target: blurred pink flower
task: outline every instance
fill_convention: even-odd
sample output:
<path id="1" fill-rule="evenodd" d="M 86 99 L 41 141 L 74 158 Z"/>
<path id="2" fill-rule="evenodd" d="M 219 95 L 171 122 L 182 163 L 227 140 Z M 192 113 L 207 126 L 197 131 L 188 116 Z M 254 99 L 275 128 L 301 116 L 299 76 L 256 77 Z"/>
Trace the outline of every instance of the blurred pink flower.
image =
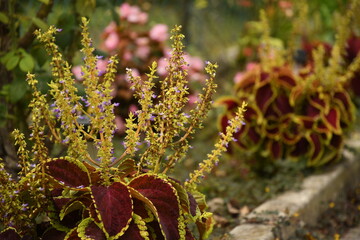
<path id="1" fill-rule="evenodd" d="M 246 64 L 245 71 L 251 71 L 256 69 L 259 68 L 259 64 L 255 62 L 250 62 Z M 237 83 L 241 82 L 244 76 L 245 72 L 237 72 L 234 77 L 234 82 Z"/>
<path id="2" fill-rule="evenodd" d="M 189 67 L 193 70 L 199 72 L 197 71 L 202 71 L 204 68 L 204 62 L 201 58 L 197 57 L 193 57 L 186 55 L 184 55 L 189 57 L 184 59 L 188 62 L 189 66 L 190 65 Z"/>
<path id="3" fill-rule="evenodd" d="M 155 24 L 157 25 L 153 26 L 149 33 L 150 38 L 155 41 L 162 42 L 166 41 L 168 38 L 168 26 L 165 24 Z"/>
<path id="4" fill-rule="evenodd" d="M 99 73 L 99 75 L 101 75 L 106 72 L 106 68 L 108 63 L 108 60 L 99 59 L 97 62 L 97 66 Z"/>
<path id="5" fill-rule="evenodd" d="M 289 17 L 293 16 L 293 6 L 292 2 L 284 0 L 280 0 L 278 3 L 278 5 L 282 10 L 287 17 Z"/>
<path id="6" fill-rule="evenodd" d="M 129 111 L 133 113 L 135 113 L 138 109 L 138 108 L 135 104 L 131 104 L 129 107 Z"/>
<path id="7" fill-rule="evenodd" d="M 119 14 L 122 20 L 123 19 L 127 19 L 127 18 L 131 13 L 132 9 L 131 5 L 127 3 L 123 3 L 120 7 L 119 10 Z"/>
<path id="8" fill-rule="evenodd" d="M 112 51 L 116 49 L 120 41 L 118 34 L 115 32 L 113 32 L 109 34 L 105 40 L 104 44 L 105 48 L 109 51 Z"/>
<path id="9" fill-rule="evenodd" d="M 201 82 L 205 81 L 206 77 L 204 74 L 197 72 L 191 72 L 189 75 L 190 81 L 196 81 Z"/>
<path id="10" fill-rule="evenodd" d="M 159 59 L 157 65 L 158 63 L 157 72 L 160 76 L 162 76 L 166 75 L 167 71 L 166 69 L 167 63 L 167 59 L 163 57 Z"/>
<path id="11" fill-rule="evenodd" d="M 149 46 L 147 45 L 143 45 L 145 46 L 140 46 L 136 49 L 135 54 L 138 57 L 143 60 L 146 60 L 147 59 L 149 55 L 151 50 Z"/>
<path id="12" fill-rule="evenodd" d="M 240 83 L 243 78 L 244 74 L 243 72 L 237 72 L 234 77 L 234 83 Z"/>
<path id="13" fill-rule="evenodd" d="M 131 61 L 133 57 L 133 55 L 129 50 L 125 50 L 123 56 L 123 60 L 127 61 Z"/>
<path id="14" fill-rule="evenodd" d="M 82 71 L 81 66 L 75 66 L 71 69 L 72 71 L 72 72 L 74 75 L 77 81 L 78 80 L 82 80 Z"/>
<path id="15" fill-rule="evenodd" d="M 248 71 L 249 71 L 253 70 L 257 68 L 259 68 L 259 64 L 255 62 L 249 62 L 248 64 L 247 62 L 246 69 Z"/>
<path id="16" fill-rule="evenodd" d="M 126 128 L 125 123 L 125 122 L 122 117 L 118 116 L 116 116 L 115 119 L 116 128 L 116 132 L 120 134 L 124 133 Z"/>
<path id="17" fill-rule="evenodd" d="M 188 96 L 189 100 L 188 103 L 191 104 L 196 104 L 197 103 L 199 99 L 197 95 L 195 94 L 191 94 Z"/>
<path id="18" fill-rule="evenodd" d="M 105 35 L 106 34 L 109 34 L 113 32 L 116 32 L 117 28 L 117 26 L 115 22 L 111 22 L 104 30 Z"/>
<path id="19" fill-rule="evenodd" d="M 145 37 L 142 37 L 138 38 L 135 40 L 136 44 L 140 46 L 143 45 L 148 45 L 150 41 L 149 38 Z"/>
<path id="20" fill-rule="evenodd" d="M 165 45 L 163 52 L 164 57 L 168 59 L 171 57 L 171 53 L 172 49 L 170 47 L 166 47 Z"/>

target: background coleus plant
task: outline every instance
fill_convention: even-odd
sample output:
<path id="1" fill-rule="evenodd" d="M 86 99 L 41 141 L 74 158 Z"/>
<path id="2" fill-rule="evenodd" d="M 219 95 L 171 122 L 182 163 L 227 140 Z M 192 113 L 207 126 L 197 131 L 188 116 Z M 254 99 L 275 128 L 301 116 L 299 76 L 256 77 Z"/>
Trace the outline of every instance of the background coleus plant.
<path id="1" fill-rule="evenodd" d="M 220 138 L 214 149 L 184 183 L 171 177 L 169 173 L 175 164 L 182 160 L 190 147 L 188 140 L 201 125 L 203 120 L 211 106 L 211 99 L 216 87 L 214 80 L 217 65 L 208 63 L 205 69 L 209 76 L 205 83 L 204 92 L 198 96 L 199 100 L 192 111 L 186 108 L 188 100 L 187 72 L 182 43 L 183 36 L 178 25 L 172 31 L 172 56 L 168 59 L 167 75 L 161 83 L 156 96 L 154 92 L 157 65 L 154 61 L 149 69 L 145 80 L 133 75 L 131 70 L 127 69 L 129 81 L 141 108 L 134 113 L 130 113 L 126 123 L 126 133 L 123 151 L 115 151 L 114 133 L 116 129 L 114 111 L 115 104 L 112 103 L 111 86 L 116 77 L 118 61 L 115 56 L 110 58 L 105 72 L 101 75 L 97 66 L 99 59 L 94 55 L 87 27 L 87 20 L 83 19 L 82 41 L 84 58 L 83 77 L 85 96 L 78 96 L 69 64 L 64 60 L 55 43 L 55 35 L 59 30 L 51 26 L 47 32 L 36 31 L 37 37 L 52 57 L 51 65 L 53 77 L 48 94 L 42 94 L 37 87 L 38 82 L 33 74 L 28 74 L 28 82 L 33 92 L 33 98 L 30 103 L 31 115 L 31 152 L 28 148 L 25 136 L 16 129 L 13 133 L 18 150 L 19 162 L 21 169 L 18 178 L 11 177 L 5 170 L 3 165 L 0 166 L 0 194 L 2 206 L 0 210 L 0 239 L 168 239 L 206 239 L 211 232 L 213 224 L 212 214 L 206 211 L 205 197 L 197 189 L 197 185 L 205 174 L 215 165 L 242 121 L 245 104 L 238 110 L 237 116 L 231 122 L 225 134 L 221 134 Z M 54 157 L 47 147 L 49 142 L 66 147 L 66 152 Z M 197 233 L 192 230 L 195 225 Z"/>
<path id="2" fill-rule="evenodd" d="M 266 161 L 270 162 L 279 159 L 304 160 L 309 167 L 316 167 L 339 159 L 343 145 L 346 132 L 354 120 L 354 105 L 345 87 L 346 83 L 359 67 L 354 64 L 344 69 L 339 63 L 342 57 L 342 53 L 345 49 L 345 41 L 340 36 L 332 49 L 330 59 L 326 58 L 326 50 L 321 44 L 313 53 L 313 60 L 304 67 L 286 62 L 281 51 L 272 48 L 269 42 L 268 29 L 262 37 L 261 62 L 253 65 L 248 71 L 237 76 L 235 87 L 235 96 L 218 99 L 218 105 L 224 105 L 226 109 L 224 113 L 220 118 L 220 127 L 224 133 L 228 124 L 240 102 L 245 101 L 249 103 L 245 116 L 245 126 L 236 135 L 237 142 L 233 144 L 250 153 L 255 162 L 261 166 Z M 266 17 L 262 15 L 263 27 L 267 29 Z"/>
<path id="3" fill-rule="evenodd" d="M 117 65 L 117 72 L 113 86 L 113 102 L 122 103 L 115 108 L 116 122 L 118 128 L 117 133 L 124 134 L 125 119 L 129 116 L 129 112 L 135 112 L 139 106 L 133 91 L 125 73 L 127 68 L 132 69 L 134 75 L 139 76 L 144 79 L 148 71 L 148 67 L 155 61 L 158 63 L 157 72 L 159 78 L 157 84 L 167 76 L 167 62 L 170 57 L 171 48 L 169 48 L 167 43 L 169 34 L 167 24 L 157 24 L 150 26 L 147 13 L 141 10 L 138 6 L 123 2 L 117 10 L 119 18 L 118 23 L 114 21 L 109 24 L 104 30 L 101 37 L 101 43 L 99 48 L 105 56 L 109 56 L 116 54 L 120 60 Z M 196 98 L 199 88 L 206 78 L 205 73 L 203 70 L 205 66 L 204 61 L 198 57 L 194 57 L 187 53 L 183 56 L 187 64 L 182 66 L 187 70 L 187 78 L 189 81 L 190 105 L 197 100 Z M 104 59 L 99 59 L 97 65 L 101 75 L 104 73 L 108 61 L 108 57 L 104 57 Z M 78 81 L 83 79 L 81 66 L 76 66 L 72 69 Z"/>
<path id="4" fill-rule="evenodd" d="M 354 119 L 354 108 L 348 93 L 340 84 L 329 89 L 322 86 L 318 80 L 311 82 L 303 76 L 294 74 L 290 68 L 286 66 L 271 69 L 267 71 L 257 68 L 245 74 L 242 79 L 237 85 L 236 97 L 218 99 L 218 103 L 226 106 L 226 112 L 220 119 L 221 128 L 224 132 L 229 120 L 233 117 L 233 110 L 239 106 L 239 102 L 246 100 L 249 104 L 245 116 L 245 125 L 236 135 L 237 140 L 234 144 L 254 154 L 258 157 L 273 160 L 287 158 L 298 159 L 306 159 L 307 166 L 319 166 L 339 158 L 343 144 L 345 130 L 350 126 Z"/>

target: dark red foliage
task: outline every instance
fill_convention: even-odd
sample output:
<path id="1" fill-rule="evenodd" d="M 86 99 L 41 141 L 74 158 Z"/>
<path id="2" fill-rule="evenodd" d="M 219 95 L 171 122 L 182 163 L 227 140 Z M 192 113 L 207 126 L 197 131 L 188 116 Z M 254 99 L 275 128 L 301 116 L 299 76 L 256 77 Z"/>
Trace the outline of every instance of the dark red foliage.
<path id="1" fill-rule="evenodd" d="M 46 170 L 46 171 L 49 175 L 57 180 L 62 183 L 70 187 L 84 187 L 89 186 L 90 182 L 89 177 L 87 172 L 80 168 L 77 164 L 73 163 L 68 160 L 59 158 L 48 162 L 45 164 Z"/>
<path id="2" fill-rule="evenodd" d="M 21 236 L 14 230 L 16 229 L 10 228 L 9 228 L 5 230 L 0 233 L 0 240 L 21 240 Z"/>
<path id="3" fill-rule="evenodd" d="M 99 240 L 105 240 L 107 239 L 105 233 L 93 222 L 91 222 L 85 229 L 85 235 L 90 238 L 92 239 Z"/>
<path id="4" fill-rule="evenodd" d="M 158 215 L 161 228 L 165 235 L 167 239 L 180 239 L 179 228 L 179 224 L 178 219 L 180 216 L 180 212 L 179 203 L 174 190 L 170 183 L 169 183 L 164 180 L 153 175 L 143 175 L 134 179 L 130 182 L 129 186 L 135 189 L 146 198 L 151 201 L 156 209 Z"/>
<path id="5" fill-rule="evenodd" d="M 132 215 L 132 200 L 127 186 L 119 182 L 115 182 L 108 186 L 91 186 L 91 192 L 94 199 L 95 204 L 96 208 L 99 213 L 105 229 L 109 234 L 110 236 L 114 236 L 122 231 L 127 228 L 128 224 L 131 219 Z"/>

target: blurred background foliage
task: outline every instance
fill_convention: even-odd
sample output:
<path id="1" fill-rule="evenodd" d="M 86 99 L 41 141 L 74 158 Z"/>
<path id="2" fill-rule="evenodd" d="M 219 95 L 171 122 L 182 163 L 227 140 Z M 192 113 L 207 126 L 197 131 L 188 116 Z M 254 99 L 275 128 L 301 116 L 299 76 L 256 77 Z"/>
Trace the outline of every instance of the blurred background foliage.
<path id="1" fill-rule="evenodd" d="M 18 127 L 23 132 L 27 132 L 29 89 L 25 80 L 25 74 L 29 71 L 35 73 L 41 84 L 41 90 L 45 92 L 51 79 L 48 56 L 38 42 L 34 41 L 33 31 L 38 28 L 45 29 L 51 24 L 62 30 L 57 36 L 57 41 L 65 58 L 74 66 L 81 62 L 80 51 L 80 20 L 82 16 L 90 17 L 90 31 L 97 49 L 101 43 L 101 36 L 106 26 L 112 21 L 119 23 L 117 8 L 124 2 L 138 6 L 149 14 L 150 27 L 158 23 L 164 23 L 171 27 L 176 24 L 182 25 L 186 40 L 187 51 L 191 54 L 219 64 L 220 68 L 217 78 L 218 88 L 217 96 L 232 94 L 233 79 L 236 72 L 244 70 L 246 63 L 253 61 L 256 55 L 252 52 L 260 40 L 259 10 L 264 9 L 268 17 L 272 36 L 275 44 L 285 46 L 291 35 L 294 18 L 297 14 L 292 7 L 298 1 L 268 0 L 156 0 L 152 1 L 142 0 L 123 1 L 119 0 L 9 0 L 0 2 L 0 156 L 6 160 L 9 168 L 16 169 L 16 155 L 9 138 L 9 132 Z M 294 179 L 302 178 L 304 166 L 287 163 L 265 169 L 260 174 L 251 172 L 249 166 L 228 156 L 223 160 L 227 163 L 220 165 L 208 179 L 203 190 L 211 197 L 220 196 L 230 199 L 234 198 L 241 199 L 241 204 L 256 205 L 277 192 L 293 187 Z M 305 37 L 312 41 L 333 42 L 337 18 L 349 1 L 345 0 L 309 0 L 308 17 L 304 23 Z M 210 150 L 218 131 L 216 124 L 220 109 L 215 109 L 210 114 L 201 133 L 193 141 L 194 151 L 181 167 L 175 171 L 184 178 L 187 174 Z M 97 54 L 104 54 L 99 50 Z"/>

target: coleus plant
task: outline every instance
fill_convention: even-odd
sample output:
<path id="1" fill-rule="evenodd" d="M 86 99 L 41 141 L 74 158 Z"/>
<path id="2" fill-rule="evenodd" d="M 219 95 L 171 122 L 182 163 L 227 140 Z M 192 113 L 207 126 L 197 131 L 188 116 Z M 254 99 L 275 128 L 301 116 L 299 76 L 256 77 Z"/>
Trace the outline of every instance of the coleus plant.
<path id="1" fill-rule="evenodd" d="M 97 65 L 101 74 L 103 74 L 110 56 L 116 54 L 120 60 L 117 65 L 117 70 L 116 79 L 113 83 L 112 102 L 121 102 L 121 104 L 115 108 L 115 121 L 117 125 L 116 133 L 123 135 L 125 130 L 125 120 L 128 116 L 130 112 L 136 111 L 139 106 L 129 82 L 127 81 L 125 72 L 127 68 L 132 69 L 134 75 L 145 79 L 148 72 L 148 68 L 154 60 L 158 63 L 157 70 L 158 79 L 154 82 L 157 84 L 167 76 L 167 60 L 170 56 L 171 49 L 168 46 L 168 37 L 169 33 L 167 24 L 156 24 L 151 27 L 148 17 L 148 13 L 141 10 L 139 6 L 126 3 L 122 3 L 117 9 L 118 17 L 117 21 L 110 22 L 101 35 L 101 41 L 99 49 L 105 55 L 103 59 L 99 59 Z M 204 61 L 185 52 L 184 57 L 187 64 L 182 67 L 187 68 L 187 74 L 190 98 L 189 105 L 196 100 L 197 93 L 206 78 L 204 70 Z M 81 66 L 75 66 L 72 70 L 80 82 L 83 78 Z"/>
<path id="2" fill-rule="evenodd" d="M 345 45 L 342 37 L 339 37 L 332 50 L 330 59 L 325 60 L 325 49 L 322 45 L 312 53 L 314 61 L 300 69 L 285 60 L 283 53 L 271 48 L 268 42 L 270 32 L 268 28 L 265 15 L 262 13 L 262 21 L 265 31 L 262 37 L 263 41 L 261 52 L 261 62 L 250 70 L 242 75 L 235 85 L 235 96 L 223 97 L 216 102 L 220 105 L 225 106 L 225 112 L 219 119 L 221 131 L 225 132 L 230 120 L 234 117 L 235 110 L 243 100 L 249 103 L 245 115 L 245 126 L 235 134 L 236 141 L 232 145 L 247 151 L 258 166 L 280 159 L 291 159 L 297 161 L 303 160 L 308 167 L 317 167 L 338 160 L 341 154 L 346 131 L 354 121 L 354 106 L 344 85 L 360 66 L 354 64 L 345 69 L 338 64 L 341 60 L 341 53 Z"/>
<path id="3" fill-rule="evenodd" d="M 122 154 L 116 155 L 113 138 L 115 132 L 114 113 L 110 86 L 114 80 L 118 61 L 115 56 L 110 58 L 105 74 L 100 82 L 97 66 L 98 58 L 94 54 L 87 27 L 88 21 L 83 18 L 82 51 L 84 55 L 83 80 L 86 95 L 82 97 L 78 95 L 71 72 L 71 66 L 64 60 L 55 43 L 55 34 L 61 30 L 51 26 L 47 32 L 36 31 L 36 36 L 52 57 L 51 63 L 53 80 L 50 84 L 50 94 L 42 94 L 37 88 L 37 81 L 32 73 L 27 75 L 27 80 L 33 91 L 33 97 L 29 106 L 31 110 L 31 152 L 28 148 L 25 136 L 16 129 L 13 133 L 18 150 L 19 162 L 21 169 L 17 180 L 7 174 L 1 162 L 0 179 L 1 183 L 0 194 L 2 205 L 0 212 L 0 239 L 146 239 L 206 239 L 211 232 L 214 223 L 211 212 L 207 212 L 205 198 L 197 189 L 197 185 L 205 174 L 211 170 L 230 141 L 234 132 L 238 131 L 243 115 L 245 104 L 238 110 L 237 116 L 231 121 L 226 134 L 221 134 L 219 140 L 214 149 L 184 183 L 169 176 L 170 169 L 185 157 L 190 146 L 188 141 L 193 135 L 196 129 L 202 127 L 201 123 L 211 106 L 211 99 L 216 87 L 214 80 L 217 64 L 208 63 L 205 70 L 209 76 L 196 106 L 187 112 L 182 112 L 188 100 L 187 73 L 182 41 L 184 37 L 177 25 L 172 31 L 172 55 L 168 61 L 168 75 L 161 83 L 159 94 L 154 94 L 154 83 L 157 63 L 152 64 L 145 80 L 133 75 L 131 69 L 127 70 L 129 80 L 141 107 L 126 120 L 126 135 Z M 48 142 L 66 146 L 67 153 L 53 158 L 47 147 Z M 89 151 L 92 145 L 96 148 L 95 154 Z"/>

